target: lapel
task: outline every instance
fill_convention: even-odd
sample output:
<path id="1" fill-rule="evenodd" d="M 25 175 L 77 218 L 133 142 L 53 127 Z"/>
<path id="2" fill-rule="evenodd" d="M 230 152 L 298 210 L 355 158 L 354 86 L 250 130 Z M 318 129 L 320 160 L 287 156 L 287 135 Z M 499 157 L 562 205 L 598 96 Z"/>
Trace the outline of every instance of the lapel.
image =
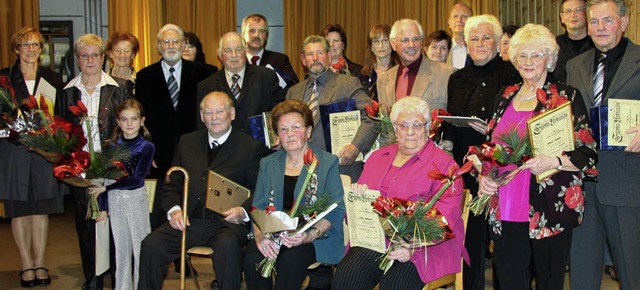
<path id="1" fill-rule="evenodd" d="M 261 57 L 259 65 L 264 67 L 265 66 L 268 64 L 270 64 L 271 58 L 270 60 L 271 52 L 265 49 L 263 52 L 262 59 Z M 247 63 L 250 63 L 250 59 L 249 62 Z"/>
<path id="2" fill-rule="evenodd" d="M 383 74 L 386 78 L 386 84 L 387 85 L 383 86 L 385 92 L 384 96 L 385 96 L 384 100 L 380 100 L 384 103 L 385 103 L 390 106 L 394 104 L 395 102 L 395 95 L 396 77 L 398 72 L 399 66 L 400 65 L 396 65 Z"/>
<path id="3" fill-rule="evenodd" d="M 152 71 L 152 75 L 151 79 L 154 80 L 158 80 L 159 82 L 156 87 L 157 87 L 159 91 L 157 92 L 161 95 L 159 96 L 154 96 L 154 98 L 165 98 L 167 102 L 168 101 L 171 102 L 170 98 L 170 94 L 168 88 L 161 64 L 162 60 L 158 61 L 160 62 L 155 63 Z"/>
<path id="4" fill-rule="evenodd" d="M 267 167 L 269 173 L 269 177 L 271 188 L 265 189 L 269 191 L 274 190 L 274 192 L 283 192 L 284 182 L 283 172 L 285 172 L 285 164 L 286 152 L 282 149 L 273 154 L 279 154 L 273 158 Z M 301 189 L 308 171 L 306 164 L 301 171 L 293 192 L 294 197 L 294 201 Z M 283 210 L 288 212 L 289 209 L 283 209 L 283 194 L 274 194 L 274 206 L 278 209 Z M 315 153 L 318 150 L 309 145 Z M 315 170 L 319 173 L 319 165 Z M 325 160 L 319 160 L 321 165 Z M 319 175 L 318 177 L 319 181 L 321 178 Z M 322 190 L 320 187 L 318 190 Z"/>
<path id="5" fill-rule="evenodd" d="M 192 157 L 193 155 L 194 160 L 189 160 L 189 162 L 193 162 L 197 165 L 198 171 L 196 172 L 204 172 L 205 176 L 208 176 L 208 169 L 210 169 L 208 162 L 208 149 L 209 151 L 208 142 L 208 135 L 206 130 L 201 130 L 199 135 L 196 140 L 195 144 L 189 144 L 189 151 L 193 152 Z"/>
<path id="6" fill-rule="evenodd" d="M 397 151 L 397 149 L 392 151 L 391 147 L 397 148 L 397 144 L 395 144 L 386 149 L 386 152 L 383 153 L 376 159 L 375 166 L 378 170 L 378 172 L 388 172 L 392 164 L 395 155 L 391 153 Z M 384 175 L 379 178 L 371 179 L 366 182 L 371 184 L 370 188 L 380 188 L 385 176 Z"/>
<path id="7" fill-rule="evenodd" d="M 595 49 L 592 49 L 584 54 L 584 58 L 580 66 L 584 69 L 579 69 L 578 72 L 581 87 L 585 88 L 585 96 L 582 97 L 586 102 L 587 108 L 591 107 L 595 104 L 595 100 L 593 90 L 593 82 L 594 68 L 593 70 Z"/>
<path id="8" fill-rule="evenodd" d="M 333 71 L 328 71 L 326 82 L 318 99 L 319 104 L 330 104 L 336 92 L 337 78 L 337 74 L 332 72 Z"/>
<path id="9" fill-rule="evenodd" d="M 421 63 L 411 90 L 411 96 L 421 97 L 426 91 L 432 81 L 432 75 L 429 60 L 428 61 L 424 55 Z"/>
<path id="10" fill-rule="evenodd" d="M 237 104 L 240 105 L 244 100 L 248 98 L 247 94 L 251 94 L 249 89 L 251 88 L 256 77 L 254 77 L 255 72 L 254 67 L 253 65 L 247 64 L 245 67 L 244 79 L 242 85 L 241 89 L 240 94 L 237 100 Z"/>
<path id="11" fill-rule="evenodd" d="M 224 164 L 229 158 L 235 154 L 235 152 L 238 148 L 239 144 L 236 144 L 236 138 L 234 138 L 236 133 L 232 130 L 229 137 L 221 148 L 216 157 L 211 164 L 210 169 L 214 170 L 218 167 Z M 206 140 L 201 143 L 205 144 L 205 150 L 208 150 L 208 137 L 205 133 Z"/>
<path id="12" fill-rule="evenodd" d="M 605 101 L 610 96 L 615 96 L 619 90 L 622 89 L 629 80 L 631 78 L 637 73 L 640 65 L 640 51 L 635 49 L 638 48 L 629 40 L 627 44 L 627 47 L 622 59 L 619 67 L 613 79 L 605 97 Z M 631 96 L 623 96 L 616 96 L 616 98 L 620 98 L 629 99 Z"/>

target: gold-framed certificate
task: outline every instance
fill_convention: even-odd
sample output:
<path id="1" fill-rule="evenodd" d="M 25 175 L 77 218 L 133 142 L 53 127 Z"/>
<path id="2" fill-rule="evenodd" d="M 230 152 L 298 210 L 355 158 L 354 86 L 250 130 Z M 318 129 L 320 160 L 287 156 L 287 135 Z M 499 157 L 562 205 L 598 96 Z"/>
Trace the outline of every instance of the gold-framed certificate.
<path id="1" fill-rule="evenodd" d="M 630 127 L 640 126 L 640 100 L 614 99 L 608 99 L 608 146 L 627 146 L 636 134 L 629 134 L 625 133 Z"/>
<path id="2" fill-rule="evenodd" d="M 571 108 L 571 103 L 567 102 L 552 110 L 546 112 L 527 121 L 529 137 L 533 156 L 545 155 L 550 156 L 561 156 L 562 152 L 575 150 L 574 128 L 573 123 L 573 116 Z M 556 169 L 551 169 L 535 176 L 538 182 L 546 179 L 559 171 Z"/>
<path id="3" fill-rule="evenodd" d="M 357 246 L 370 249 L 383 254 L 386 250 L 384 231 L 379 221 L 379 217 L 373 210 L 371 204 L 381 193 L 375 190 L 366 190 L 364 194 L 360 196 L 354 193 L 348 185 L 343 188 L 345 193 L 344 198 L 347 216 L 347 224 L 350 242 L 351 247 Z"/>
<path id="4" fill-rule="evenodd" d="M 155 201 L 155 195 L 157 187 L 157 179 L 145 179 L 144 181 L 145 185 L 146 193 L 147 191 L 148 201 L 149 213 L 152 213 L 153 209 L 154 199 Z"/>
<path id="5" fill-rule="evenodd" d="M 330 124 L 329 122 L 330 129 L 331 151 L 332 154 L 336 155 L 347 145 L 351 144 L 359 128 L 361 122 L 359 110 L 352 111 L 332 113 L 329 114 Z M 362 154 L 359 154 L 356 160 L 362 160 Z"/>

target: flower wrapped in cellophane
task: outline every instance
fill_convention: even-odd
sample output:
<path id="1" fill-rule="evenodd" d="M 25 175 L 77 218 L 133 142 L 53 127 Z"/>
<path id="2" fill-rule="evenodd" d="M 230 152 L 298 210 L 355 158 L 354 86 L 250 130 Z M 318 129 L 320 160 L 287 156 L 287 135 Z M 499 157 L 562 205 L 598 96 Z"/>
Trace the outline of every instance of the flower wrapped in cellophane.
<path id="1" fill-rule="evenodd" d="M 389 245 L 386 252 L 379 259 L 379 268 L 386 272 L 393 265 L 393 260 L 387 259 L 388 255 L 398 247 L 404 247 L 410 249 L 432 246 L 451 239 L 455 236 L 445 217 L 434 205 L 440 198 L 453 184 L 456 179 L 470 170 L 473 164 L 467 161 L 459 170 L 454 172 L 453 167 L 445 174 L 435 169 L 429 173 L 429 178 L 442 181 L 442 185 L 428 202 L 422 201 L 411 201 L 395 198 L 379 196 L 372 203 L 373 211 L 378 214 L 386 236 L 389 240 Z"/>
<path id="2" fill-rule="evenodd" d="M 370 104 L 365 105 L 365 111 L 368 117 L 378 123 L 378 127 L 380 131 L 379 136 L 377 140 L 379 148 L 396 142 L 395 134 L 393 130 L 393 125 L 390 119 L 390 113 L 391 109 L 388 105 L 384 103 L 380 103 L 374 100 L 372 100 Z"/>

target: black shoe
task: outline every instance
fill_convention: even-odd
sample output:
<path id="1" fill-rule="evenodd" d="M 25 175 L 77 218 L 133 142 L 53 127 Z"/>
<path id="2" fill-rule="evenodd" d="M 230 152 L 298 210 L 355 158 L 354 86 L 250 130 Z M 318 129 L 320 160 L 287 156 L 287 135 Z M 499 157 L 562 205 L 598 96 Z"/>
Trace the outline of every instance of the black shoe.
<path id="1" fill-rule="evenodd" d="M 615 268 L 615 266 L 611 265 L 609 266 L 605 266 L 605 273 L 609 274 L 612 279 L 616 281 L 620 281 L 619 280 L 618 274 Z"/>
<path id="2" fill-rule="evenodd" d="M 35 286 L 36 286 L 35 269 L 31 268 L 23 270 L 22 270 L 19 275 L 20 279 L 21 287 L 26 288 L 31 288 Z M 24 280 L 22 277 L 23 274 L 29 271 L 34 271 L 34 278 L 30 280 Z"/>
<path id="3" fill-rule="evenodd" d="M 48 269 L 44 267 L 37 267 L 39 268 L 35 268 L 34 271 L 42 270 L 46 271 L 47 275 L 47 277 L 42 279 L 38 278 L 36 274 L 35 282 L 36 286 L 47 286 L 51 284 L 51 277 L 50 277 Z"/>
<path id="4" fill-rule="evenodd" d="M 210 287 L 212 290 L 216 290 L 219 289 L 219 288 L 218 284 L 217 279 L 215 279 L 211 282 Z"/>

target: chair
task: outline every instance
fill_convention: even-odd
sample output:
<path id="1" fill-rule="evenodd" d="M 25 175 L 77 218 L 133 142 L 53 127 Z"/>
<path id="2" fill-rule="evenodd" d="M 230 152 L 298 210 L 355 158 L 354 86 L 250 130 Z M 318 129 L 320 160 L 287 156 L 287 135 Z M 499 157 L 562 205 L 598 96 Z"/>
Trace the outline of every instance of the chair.
<path id="1" fill-rule="evenodd" d="M 198 275 L 193 266 L 191 260 L 191 256 L 196 256 L 207 257 L 209 260 L 215 251 L 211 247 L 197 246 L 188 249 L 186 253 L 186 262 L 191 272 L 191 276 L 194 283 L 196 289 L 201 290 L 197 277 Z"/>
<path id="2" fill-rule="evenodd" d="M 436 280 L 432 281 L 428 283 L 424 286 L 423 290 L 432 290 L 440 288 L 448 285 L 453 284 L 455 290 L 463 290 L 462 271 L 460 272 L 444 276 Z M 465 205 L 471 202 L 472 196 L 467 188 L 463 192 L 464 196 L 462 206 L 462 216 L 465 233 L 466 233 L 467 221 L 468 223 L 469 207 Z M 461 266 L 464 261 L 465 260 L 461 259 Z"/>

